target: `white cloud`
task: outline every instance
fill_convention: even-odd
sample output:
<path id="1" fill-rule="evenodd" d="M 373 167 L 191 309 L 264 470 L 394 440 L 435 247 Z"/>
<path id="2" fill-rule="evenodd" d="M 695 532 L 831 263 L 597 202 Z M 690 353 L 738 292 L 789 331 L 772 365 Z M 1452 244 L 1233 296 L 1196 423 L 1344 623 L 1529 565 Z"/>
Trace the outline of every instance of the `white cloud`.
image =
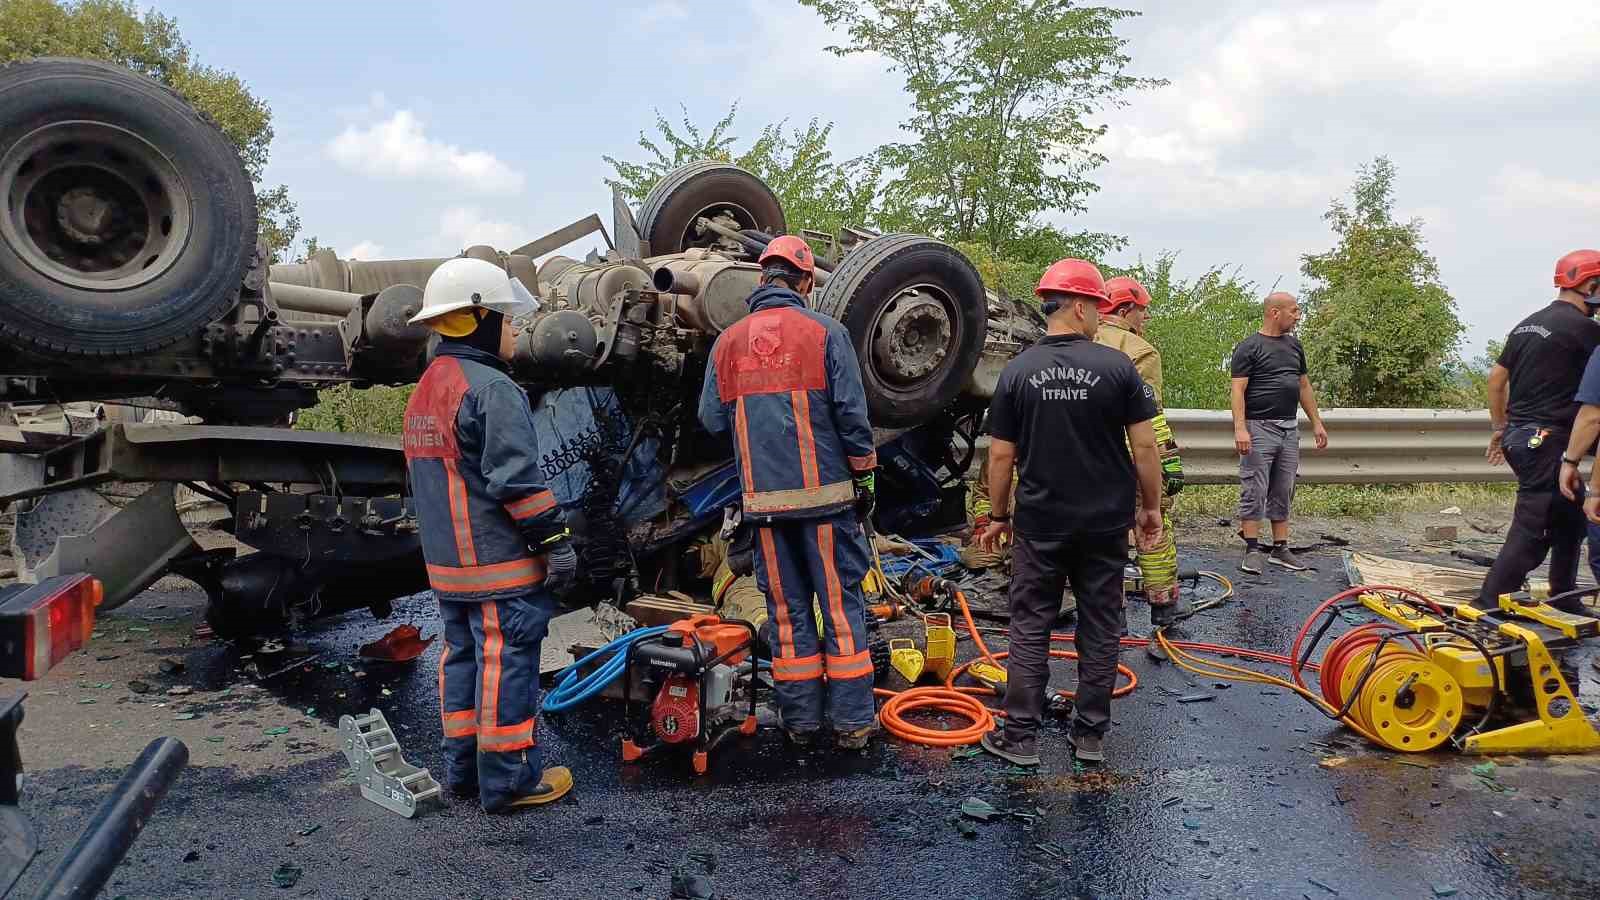
<path id="1" fill-rule="evenodd" d="M 477 207 L 451 207 L 441 214 L 439 228 L 435 238 L 429 245 L 440 247 L 443 253 L 453 252 L 478 244 L 486 244 L 501 250 L 511 250 L 538 236 L 531 233 L 527 227 L 494 219 Z"/>
<path id="2" fill-rule="evenodd" d="M 340 256 L 347 259 L 372 260 L 385 258 L 384 246 L 374 241 L 366 240 L 353 245 Z"/>
<path id="3" fill-rule="evenodd" d="M 1550 175 L 1525 165 L 1508 162 L 1494 177 L 1496 203 L 1508 209 L 1574 212 L 1600 212 L 1600 181 L 1582 181 Z"/>
<path id="4" fill-rule="evenodd" d="M 411 110 L 399 109 L 385 119 L 360 126 L 352 124 L 327 144 L 326 151 L 328 156 L 346 169 L 381 178 L 442 180 L 477 192 L 490 193 L 517 192 L 524 185 L 524 176 L 492 154 L 484 151 L 467 150 L 428 137 L 422 123 Z M 382 95 L 374 95 L 374 104 L 383 104 Z"/>
<path id="5" fill-rule="evenodd" d="M 663 23 L 681 20 L 688 17 L 688 10 L 683 3 L 672 0 L 658 0 L 641 9 L 637 16 L 637 23 L 645 28 Z"/>

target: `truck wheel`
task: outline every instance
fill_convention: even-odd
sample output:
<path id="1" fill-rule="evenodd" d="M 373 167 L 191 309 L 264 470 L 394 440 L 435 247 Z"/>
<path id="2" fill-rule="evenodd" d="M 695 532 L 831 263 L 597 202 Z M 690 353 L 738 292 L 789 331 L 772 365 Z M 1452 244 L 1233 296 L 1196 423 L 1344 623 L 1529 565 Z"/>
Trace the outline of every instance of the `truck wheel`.
<path id="1" fill-rule="evenodd" d="M 206 117 L 161 83 L 115 66 L 86 60 L 46 58 L 0 67 L 0 295 L 0 338 L 34 351 L 59 356 L 123 355 L 150 351 L 197 332 L 235 305 L 244 273 L 256 250 L 256 211 L 252 184 L 230 140 Z"/>
<path id="2" fill-rule="evenodd" d="M 841 321 L 849 330 L 862 370 L 870 417 L 875 426 L 910 427 L 926 421 L 954 401 L 976 365 L 986 337 L 987 299 L 979 274 L 956 248 L 925 236 L 893 234 L 873 238 L 850 252 L 823 287 L 816 300 L 816 309 Z"/>
<path id="3" fill-rule="evenodd" d="M 755 229 L 779 235 L 785 231 L 785 217 L 780 203 L 769 187 L 757 176 L 734 165 L 715 161 L 701 161 L 682 166 L 670 172 L 650 191 L 640 208 L 637 218 L 642 238 L 650 244 L 650 253 L 658 255 L 676 253 L 695 247 L 708 247 L 720 240 L 719 234 L 699 234 L 694 225 L 700 217 L 715 219 L 722 215 L 732 220 L 729 226 L 740 230 Z"/>

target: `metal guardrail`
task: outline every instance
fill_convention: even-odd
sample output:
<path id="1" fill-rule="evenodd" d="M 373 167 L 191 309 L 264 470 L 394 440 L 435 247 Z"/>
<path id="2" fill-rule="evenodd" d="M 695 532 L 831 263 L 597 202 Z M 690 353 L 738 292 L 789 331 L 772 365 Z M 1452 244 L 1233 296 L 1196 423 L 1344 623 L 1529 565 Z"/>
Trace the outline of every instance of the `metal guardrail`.
<path id="1" fill-rule="evenodd" d="M 1510 482 L 1516 479 L 1507 465 L 1489 466 L 1484 456 L 1490 432 L 1488 411 L 1346 408 L 1322 412 L 1330 440 L 1326 451 L 1316 451 L 1308 420 L 1300 414 L 1302 438 L 1298 483 L 1364 484 L 1448 482 Z M 1166 414 L 1180 447 L 1188 484 L 1237 484 L 1239 459 L 1235 451 L 1231 414 L 1224 410 L 1169 409 Z M 987 437 L 979 440 L 980 453 L 987 448 Z"/>

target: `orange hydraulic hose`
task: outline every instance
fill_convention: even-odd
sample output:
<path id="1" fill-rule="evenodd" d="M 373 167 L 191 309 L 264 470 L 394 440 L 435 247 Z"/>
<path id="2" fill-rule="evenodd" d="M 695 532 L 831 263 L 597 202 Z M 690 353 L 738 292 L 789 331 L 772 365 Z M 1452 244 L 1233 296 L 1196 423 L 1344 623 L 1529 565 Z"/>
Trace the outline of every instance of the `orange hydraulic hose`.
<path id="1" fill-rule="evenodd" d="M 915 687 L 902 691 L 874 688 L 874 694 L 886 698 L 879 712 L 880 723 L 889 734 L 908 742 L 938 747 L 971 745 L 995 728 L 995 716 L 1004 714 L 984 705 L 976 696 L 991 696 L 995 693 L 986 687 L 956 687 L 953 682 L 975 662 L 984 661 L 999 666 L 999 660 L 1009 657 L 1009 652 L 993 653 L 985 643 L 974 621 L 966 597 L 958 590 L 955 597 L 980 656 L 952 669 L 943 687 Z M 964 717 L 972 724 L 952 731 L 916 726 L 905 719 L 904 714 L 917 710 L 932 710 Z M 1117 672 L 1128 682 L 1112 691 L 1114 697 L 1126 696 L 1138 686 L 1137 675 L 1119 662 Z M 1075 651 L 1051 648 L 1050 657 L 1075 659 L 1079 656 Z M 1051 639 L 1055 641 L 1071 637 L 1052 634 Z M 1067 697 L 1074 696 L 1072 692 L 1062 691 Z"/>

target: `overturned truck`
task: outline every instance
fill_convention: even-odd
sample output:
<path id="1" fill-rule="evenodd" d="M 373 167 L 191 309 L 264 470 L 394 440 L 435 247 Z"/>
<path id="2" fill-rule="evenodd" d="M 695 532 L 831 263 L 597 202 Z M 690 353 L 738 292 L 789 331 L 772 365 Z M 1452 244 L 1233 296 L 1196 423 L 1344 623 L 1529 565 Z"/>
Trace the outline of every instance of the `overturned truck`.
<path id="1" fill-rule="evenodd" d="M 167 87 L 116 67 L 80 60 L 42 59 L 0 69 L 0 478 L 0 501 L 16 511 L 12 553 L 24 579 L 86 569 L 106 582 L 105 606 L 124 603 L 166 572 L 187 576 L 208 592 L 208 620 L 219 635 L 242 637 L 361 607 L 385 617 L 393 600 L 427 588 L 399 439 L 292 429 L 294 414 L 332 386 L 408 385 L 424 371 L 434 341 L 428 330 L 406 324 L 432 271 L 448 257 L 357 262 L 322 249 L 301 263 L 270 265 L 258 236 L 251 183 L 225 135 Z M 611 230 L 595 214 L 510 251 L 475 245 L 460 252 L 501 266 L 536 292 L 543 305 L 518 338 L 514 372 L 536 410 L 544 472 L 579 537 L 582 601 L 624 602 L 640 590 L 699 589 L 707 576 L 690 550 L 715 530 L 738 492 L 730 447 L 699 429 L 695 402 L 712 340 L 746 313 L 744 299 L 757 284 L 760 249 L 788 227 L 779 200 L 756 176 L 729 164 L 698 161 L 667 174 L 636 211 L 614 192 Z M 972 264 L 953 247 L 927 237 L 849 229 L 838 235 L 808 233 L 821 268 L 814 306 L 845 323 L 854 341 L 880 446 L 880 526 L 910 534 L 959 522 L 978 428 L 1000 366 L 1043 329 L 1029 308 L 986 292 Z M 28 412 L 85 400 L 178 412 L 182 424 L 121 422 L 61 435 L 20 427 Z M 223 505 L 236 546 L 203 551 L 179 515 L 173 493 L 180 486 Z M 118 483 L 141 486 L 131 503 L 108 502 L 104 487 Z M 582 259 L 555 253 L 586 239 L 596 245 Z"/>

